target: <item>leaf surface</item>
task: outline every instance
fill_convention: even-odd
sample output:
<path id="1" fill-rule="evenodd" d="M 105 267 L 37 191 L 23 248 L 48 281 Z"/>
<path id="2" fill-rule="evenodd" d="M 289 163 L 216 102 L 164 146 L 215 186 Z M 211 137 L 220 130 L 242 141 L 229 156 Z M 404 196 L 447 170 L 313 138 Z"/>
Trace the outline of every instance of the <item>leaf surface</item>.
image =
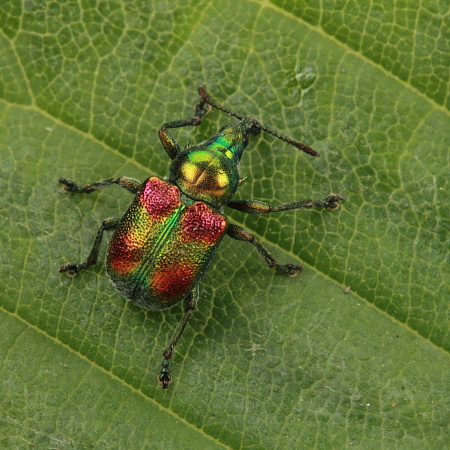
<path id="1" fill-rule="evenodd" d="M 359 447 L 442 448 L 449 444 L 449 227 L 449 78 L 448 4 L 409 2 L 404 8 L 365 2 L 199 2 L 68 2 L 2 2 L 0 9 L 0 177 L 1 204 L 0 325 L 3 344 L 0 348 L 0 442 L 3 447 L 97 447 L 241 448 L 326 448 Z M 171 367 L 175 380 L 167 392 L 156 382 L 162 351 L 182 314 L 182 305 L 160 312 L 145 311 L 125 301 L 111 286 L 100 263 L 72 279 L 58 273 L 59 265 L 86 259 L 102 219 L 121 216 L 131 201 L 130 195 L 116 186 L 87 196 L 65 194 L 56 183 L 61 175 L 85 184 L 121 174 L 142 180 L 151 175 L 166 176 L 170 162 L 158 143 L 157 132 L 163 123 L 193 115 L 197 85 L 204 85 L 219 104 L 262 121 L 266 126 L 314 147 L 322 156 L 314 159 L 265 133 L 253 139 L 242 160 L 241 171 L 247 178 L 235 198 L 252 198 L 278 204 L 341 192 L 346 201 L 338 211 L 298 211 L 259 217 L 226 210 L 232 221 L 251 230 L 281 262 L 304 263 L 305 271 L 293 279 L 272 273 L 249 245 L 226 239 L 203 280 L 199 305 L 176 350 Z M 205 117 L 201 127 L 173 130 L 180 146 L 200 142 L 234 119 L 216 111 Z"/>

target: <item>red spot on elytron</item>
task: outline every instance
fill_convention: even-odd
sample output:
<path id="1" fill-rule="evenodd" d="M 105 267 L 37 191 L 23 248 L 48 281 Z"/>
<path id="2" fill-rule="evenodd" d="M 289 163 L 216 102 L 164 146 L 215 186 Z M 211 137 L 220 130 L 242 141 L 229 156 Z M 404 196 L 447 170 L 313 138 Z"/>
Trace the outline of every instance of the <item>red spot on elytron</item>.
<path id="1" fill-rule="evenodd" d="M 126 239 L 122 239 L 120 237 L 114 240 L 114 243 L 111 243 L 110 250 L 108 256 L 108 263 L 117 274 L 122 276 L 130 274 L 139 266 L 142 259 L 142 248 L 128 245 Z"/>
<path id="2" fill-rule="evenodd" d="M 191 288 L 195 280 L 196 272 L 192 268 L 179 264 L 174 264 L 169 267 L 163 267 L 159 269 L 156 269 L 152 277 L 151 283 L 155 294 L 157 296 L 162 300 L 167 302 L 175 300 L 178 300 L 186 295 Z"/>
<path id="3" fill-rule="evenodd" d="M 145 181 L 139 197 L 140 202 L 147 210 L 152 217 L 152 218 L 157 219 L 169 216 L 173 211 L 181 205 L 179 188 L 156 177 L 151 177 Z"/>
<path id="4" fill-rule="evenodd" d="M 182 225 L 183 241 L 187 242 L 192 241 L 199 241 L 206 244 L 212 244 L 218 241 L 225 231 L 227 224 L 225 217 L 221 214 L 215 211 L 204 203 L 198 202 L 189 207 L 185 215 L 182 220 Z"/>

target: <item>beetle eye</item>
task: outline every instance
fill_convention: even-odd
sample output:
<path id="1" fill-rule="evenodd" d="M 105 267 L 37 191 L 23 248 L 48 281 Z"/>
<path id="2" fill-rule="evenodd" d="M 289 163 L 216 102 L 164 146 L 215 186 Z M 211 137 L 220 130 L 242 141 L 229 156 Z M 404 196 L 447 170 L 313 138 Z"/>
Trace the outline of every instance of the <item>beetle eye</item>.
<path id="1" fill-rule="evenodd" d="M 257 135 L 261 132 L 261 128 L 260 128 L 259 124 L 255 123 L 249 128 L 248 132 L 253 135 Z"/>

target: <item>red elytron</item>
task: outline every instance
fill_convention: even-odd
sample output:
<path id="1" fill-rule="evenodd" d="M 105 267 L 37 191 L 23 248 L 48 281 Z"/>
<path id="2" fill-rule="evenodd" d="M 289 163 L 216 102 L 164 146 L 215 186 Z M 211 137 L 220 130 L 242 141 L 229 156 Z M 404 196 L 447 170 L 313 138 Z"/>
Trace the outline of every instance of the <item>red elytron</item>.
<path id="1" fill-rule="evenodd" d="M 124 297 L 148 309 L 165 309 L 181 301 L 196 285 L 207 268 L 227 228 L 227 218 L 207 204 L 181 198 L 181 193 L 177 187 L 157 177 L 152 177 L 144 181 L 141 190 L 121 220 L 110 242 L 106 265 L 107 273 L 114 284 Z"/>

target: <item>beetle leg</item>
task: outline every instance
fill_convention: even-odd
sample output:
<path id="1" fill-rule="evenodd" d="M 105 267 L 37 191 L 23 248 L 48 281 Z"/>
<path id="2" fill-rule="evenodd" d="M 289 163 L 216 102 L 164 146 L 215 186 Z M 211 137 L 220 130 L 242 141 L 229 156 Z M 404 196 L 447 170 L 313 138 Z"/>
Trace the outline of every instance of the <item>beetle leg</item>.
<path id="1" fill-rule="evenodd" d="M 186 297 L 184 303 L 184 315 L 178 324 L 174 332 L 173 337 L 163 353 L 163 359 L 161 371 L 158 379 L 161 384 L 163 389 L 167 389 L 170 384 L 173 380 L 169 368 L 169 362 L 172 357 L 174 349 L 180 339 L 191 316 L 196 306 L 199 295 L 198 285 L 193 288 L 193 289 Z"/>
<path id="2" fill-rule="evenodd" d="M 279 212 L 300 209 L 325 208 L 333 211 L 339 207 L 339 203 L 343 200 L 343 196 L 340 194 L 331 194 L 321 200 L 307 200 L 283 204 L 276 206 L 272 206 L 267 203 L 257 200 L 239 200 L 231 201 L 225 206 L 227 206 L 236 210 L 252 214 L 267 214 L 273 212 Z"/>
<path id="3" fill-rule="evenodd" d="M 195 116 L 193 117 L 176 121 L 165 123 L 158 132 L 159 138 L 163 148 L 171 159 L 174 159 L 181 151 L 181 150 L 177 142 L 167 130 L 169 128 L 177 128 L 187 126 L 196 126 L 200 125 L 203 117 L 209 110 L 209 107 L 206 102 L 202 99 L 195 107 Z"/>
<path id="4" fill-rule="evenodd" d="M 80 186 L 71 180 L 64 178 L 59 178 L 58 182 L 63 185 L 63 189 L 67 192 L 84 193 L 88 194 L 98 190 L 102 189 L 111 185 L 112 184 L 116 184 L 122 187 L 132 193 L 135 194 L 139 192 L 142 183 L 135 179 L 127 177 L 119 177 L 117 178 L 111 178 L 83 186 Z"/>
<path id="5" fill-rule="evenodd" d="M 253 244 L 260 255 L 266 262 L 269 267 L 281 273 L 289 276 L 293 276 L 302 271 L 303 267 L 298 264 L 288 264 L 282 265 L 278 264 L 276 260 L 272 256 L 268 250 L 257 240 L 251 232 L 235 224 L 230 223 L 227 229 L 227 233 L 231 238 Z"/>
<path id="6" fill-rule="evenodd" d="M 112 231 L 116 228 L 120 221 L 120 218 L 114 218 L 112 219 L 105 219 L 102 224 L 97 233 L 93 246 L 89 255 L 86 261 L 82 263 L 69 263 L 59 268 L 59 273 L 64 273 L 66 272 L 70 275 L 74 275 L 79 272 L 97 263 L 98 254 L 104 231 Z"/>

